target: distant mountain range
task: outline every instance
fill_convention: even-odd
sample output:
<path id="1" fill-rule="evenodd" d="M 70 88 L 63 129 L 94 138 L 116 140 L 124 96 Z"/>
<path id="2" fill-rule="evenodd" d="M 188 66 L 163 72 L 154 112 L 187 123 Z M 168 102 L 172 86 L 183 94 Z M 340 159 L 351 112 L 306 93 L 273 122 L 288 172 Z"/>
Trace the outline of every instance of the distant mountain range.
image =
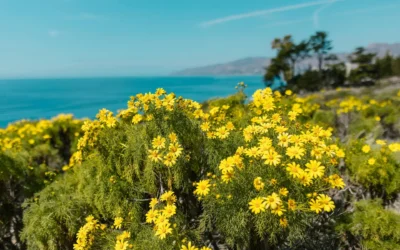
<path id="1" fill-rule="evenodd" d="M 200 67 L 186 69 L 176 72 L 172 73 L 172 75 L 177 76 L 210 76 L 233 75 L 261 75 L 265 73 L 265 68 L 269 66 L 271 58 L 263 57 L 247 57 L 249 58 L 240 59 L 235 61 L 224 63 Z M 366 49 L 369 52 L 376 53 L 378 57 L 382 57 L 388 52 L 394 56 L 400 56 L 400 43 L 389 44 L 387 43 L 374 43 L 367 46 Z M 297 64 L 297 68 L 300 70 L 310 67 L 315 68 L 317 67 L 317 62 L 316 58 L 309 58 Z M 337 53 L 339 60 L 342 61 L 347 62 L 349 53 Z"/>

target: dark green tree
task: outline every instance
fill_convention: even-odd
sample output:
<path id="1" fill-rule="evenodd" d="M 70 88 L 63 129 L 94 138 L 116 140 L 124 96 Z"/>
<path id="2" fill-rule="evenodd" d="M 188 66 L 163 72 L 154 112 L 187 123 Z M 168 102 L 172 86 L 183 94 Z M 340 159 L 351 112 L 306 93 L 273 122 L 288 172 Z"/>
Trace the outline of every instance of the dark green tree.
<path id="1" fill-rule="evenodd" d="M 349 78 L 350 82 L 353 84 L 362 84 L 366 82 L 372 82 L 378 78 L 376 67 L 374 63 L 374 59 L 376 55 L 377 54 L 371 53 L 367 53 L 364 47 L 359 47 L 355 49 L 355 51 L 349 57 L 349 58 L 352 63 L 357 65 L 357 68 L 351 71 Z"/>
<path id="2" fill-rule="evenodd" d="M 272 49 L 276 49 L 277 53 L 276 57 L 271 60 L 271 64 L 267 69 L 266 73 L 264 77 L 265 81 L 271 81 L 273 78 L 282 74 L 282 72 L 286 79 L 290 79 L 295 76 L 296 64 L 300 61 L 304 59 L 309 56 L 309 45 L 307 41 L 303 41 L 298 44 L 295 44 L 291 36 L 287 35 L 281 39 L 280 38 L 276 38 L 273 40 L 271 45 Z"/>
<path id="3" fill-rule="evenodd" d="M 321 71 L 323 66 L 324 58 L 329 52 L 332 48 L 332 41 L 328 39 L 328 35 L 326 32 L 318 31 L 312 36 L 311 37 L 309 41 L 312 50 L 313 50 L 317 57 L 318 61 L 318 67 L 319 71 Z"/>
<path id="4" fill-rule="evenodd" d="M 382 58 L 378 58 L 377 57 L 375 65 L 376 63 L 377 76 L 380 78 L 391 76 L 393 75 L 393 57 L 388 53 Z"/>

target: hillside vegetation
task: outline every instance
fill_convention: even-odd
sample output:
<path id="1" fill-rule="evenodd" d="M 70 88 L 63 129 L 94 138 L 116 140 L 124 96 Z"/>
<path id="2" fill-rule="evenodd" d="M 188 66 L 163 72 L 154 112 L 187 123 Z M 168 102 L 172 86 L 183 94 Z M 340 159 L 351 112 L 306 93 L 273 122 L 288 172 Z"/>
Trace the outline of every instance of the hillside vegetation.
<path id="1" fill-rule="evenodd" d="M 400 213 L 398 196 L 400 188 L 400 87 L 392 82 L 380 82 L 376 86 L 354 89 L 339 89 L 301 96 L 289 90 L 283 92 L 261 89 L 252 94 L 252 99 L 244 94 L 245 84 L 239 82 L 236 94 L 226 98 L 210 100 L 202 104 L 167 93 L 163 89 L 130 97 L 127 107 L 115 114 L 105 109 L 100 110 L 95 120 L 78 120 L 65 114 L 51 120 L 17 122 L 0 131 L 0 244 L 2 249 L 62 250 L 111 249 L 121 250 L 132 249 L 171 249 L 190 250 L 235 249 L 400 249 Z"/>

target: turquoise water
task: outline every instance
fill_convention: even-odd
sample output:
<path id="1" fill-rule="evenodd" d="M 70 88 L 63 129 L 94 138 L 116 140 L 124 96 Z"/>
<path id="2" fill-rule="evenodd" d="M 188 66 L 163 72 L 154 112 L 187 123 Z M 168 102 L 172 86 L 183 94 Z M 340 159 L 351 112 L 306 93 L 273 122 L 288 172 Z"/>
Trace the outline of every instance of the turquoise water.
<path id="1" fill-rule="evenodd" d="M 228 96 L 235 93 L 235 87 L 238 82 L 243 81 L 247 84 L 246 94 L 251 95 L 256 89 L 265 87 L 260 76 L 241 76 L 239 77 L 140 77 L 118 78 L 96 78 L 74 79 L 42 79 L 0 80 L 0 127 L 4 127 L 11 122 L 22 119 L 28 119 L 49 118 L 61 113 L 71 113 L 80 118 L 86 117 L 93 118 L 100 108 L 106 108 L 113 111 L 125 108 L 130 96 L 138 93 L 153 92 L 160 87 L 164 88 L 167 92 L 173 92 L 178 96 L 195 100 L 200 102 L 212 98 Z"/>

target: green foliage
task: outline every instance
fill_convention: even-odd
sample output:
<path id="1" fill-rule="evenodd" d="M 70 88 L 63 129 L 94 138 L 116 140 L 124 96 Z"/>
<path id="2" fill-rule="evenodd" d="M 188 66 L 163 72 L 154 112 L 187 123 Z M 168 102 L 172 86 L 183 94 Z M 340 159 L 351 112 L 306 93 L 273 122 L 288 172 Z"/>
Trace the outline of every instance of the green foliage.
<path id="1" fill-rule="evenodd" d="M 362 47 L 358 47 L 353 53 L 350 57 L 351 62 L 357 64 L 357 68 L 351 71 L 349 78 L 350 82 L 353 84 L 357 85 L 361 85 L 365 84 L 363 82 L 371 81 L 376 79 L 378 75 L 377 72 L 376 67 L 373 63 L 373 61 L 376 55 L 372 53 L 366 53 L 365 49 Z"/>
<path id="2" fill-rule="evenodd" d="M 334 127 L 336 118 L 334 112 L 330 110 L 324 110 L 320 109 L 316 111 L 313 116 L 313 122 L 317 124 L 324 124 L 324 127 Z"/>
<path id="3" fill-rule="evenodd" d="M 48 121 L 16 123 L 0 131 L 1 148 L 0 155 L 0 244 L 2 249 L 67 250 L 75 248 L 79 237 L 94 237 L 91 246 L 83 249 L 149 249 L 179 249 L 189 241 L 196 245 L 234 249 L 333 249 L 363 247 L 369 249 L 398 249 L 399 240 L 398 215 L 381 207 L 380 203 L 391 205 L 400 191 L 400 144 L 390 142 L 398 139 L 400 93 L 375 96 L 375 88 L 364 90 L 356 97 L 351 89 L 338 89 L 305 96 L 298 96 L 290 91 L 283 93 L 267 89 L 257 91 L 249 102 L 244 92 L 245 84 L 239 84 L 237 93 L 229 97 L 210 100 L 201 104 L 159 91 L 154 94 L 138 95 L 129 99 L 127 110 L 121 110 L 117 117 L 107 110 L 100 110 L 96 120 L 82 122 L 65 117 Z M 171 231 L 164 240 L 156 235 L 159 225 L 148 220 L 149 211 L 164 211 L 166 204 L 160 198 L 171 190 L 176 197 L 176 214 L 168 218 Z M 312 158 L 324 165 L 322 177 L 306 179 L 289 175 L 288 163 L 297 162 L 304 173 L 311 172 L 306 166 Z M 271 193 L 279 194 L 283 211 L 281 215 L 269 208 L 257 213 L 248 207 L 258 197 L 264 202 Z M 321 198 L 321 194 L 328 194 L 334 200 L 335 210 L 323 209 L 317 215 L 309 203 Z M 174 158 L 175 162 L 169 167 L 166 162 L 174 133 L 181 152 Z M 278 164 L 267 163 L 270 145 L 280 157 Z M 304 150 L 300 158 L 288 155 L 288 147 L 296 145 Z M 97 227 L 87 236 L 83 229 L 90 220 L 95 220 Z M 283 130 L 294 139 L 289 146 L 283 146 L 281 140 Z M 209 181 L 207 195 L 199 195 L 198 191 L 201 181 Z M 229 174 L 221 165 L 233 156 L 235 161 Z M 115 246 L 123 233 L 126 237 L 126 248 Z M 356 201 L 364 197 L 380 198 L 380 202 Z M 164 138 L 164 145 L 156 150 L 155 138 Z M 255 181 L 260 176 L 264 188 L 257 189 Z M 289 199 L 295 200 L 296 209 L 289 209 Z M 346 215 L 338 225 L 337 219 L 340 213 Z M 119 216 L 122 220 L 121 226 L 116 226 L 115 221 Z M 287 188 L 288 194 L 281 194 L 281 188 Z M 339 178 L 337 184 L 332 184 L 332 178 Z M 368 144 L 372 150 L 362 149 Z M 346 174 L 342 180 L 339 173 Z M 345 186 L 342 190 L 332 189 Z M 322 77 L 315 71 L 315 77 Z"/>
<path id="4" fill-rule="evenodd" d="M 376 199 L 378 200 L 365 200 L 355 203 L 355 207 L 354 212 L 346 216 L 342 222 L 337 226 L 337 230 L 343 235 L 343 247 L 347 248 L 351 245 L 359 245 L 360 248 L 371 250 L 387 250 L 400 249 L 400 215 L 392 211 L 384 209 L 381 204 L 382 200 Z"/>
<path id="5" fill-rule="evenodd" d="M 74 120 L 72 116 L 61 115 L 51 120 L 44 120 L 31 122 L 27 121 L 19 122 L 10 125 L 5 129 L 0 131 L 0 244 L 4 249 L 24 249 L 24 245 L 20 240 L 19 232 L 22 230 L 22 217 L 23 211 L 22 204 L 25 199 L 33 197 L 34 194 L 53 181 L 56 175 L 61 172 L 61 168 L 66 165 L 76 145 L 81 125 L 81 121 Z"/>
<path id="6" fill-rule="evenodd" d="M 363 186 L 368 191 L 364 192 L 374 198 L 380 198 L 386 201 L 392 200 L 400 190 L 400 163 L 393 157 L 393 153 L 385 146 L 374 144 L 369 152 L 362 151 L 362 148 L 367 145 L 361 140 L 349 143 L 345 160 L 347 168 L 353 181 Z"/>
<path id="7" fill-rule="evenodd" d="M 295 92 L 299 92 L 303 90 L 310 91 L 314 92 L 315 91 L 321 90 L 323 87 L 322 80 L 322 76 L 320 72 L 318 71 L 309 70 L 309 71 L 304 72 L 304 74 L 295 76 L 288 82 L 288 86 L 287 87 Z"/>

